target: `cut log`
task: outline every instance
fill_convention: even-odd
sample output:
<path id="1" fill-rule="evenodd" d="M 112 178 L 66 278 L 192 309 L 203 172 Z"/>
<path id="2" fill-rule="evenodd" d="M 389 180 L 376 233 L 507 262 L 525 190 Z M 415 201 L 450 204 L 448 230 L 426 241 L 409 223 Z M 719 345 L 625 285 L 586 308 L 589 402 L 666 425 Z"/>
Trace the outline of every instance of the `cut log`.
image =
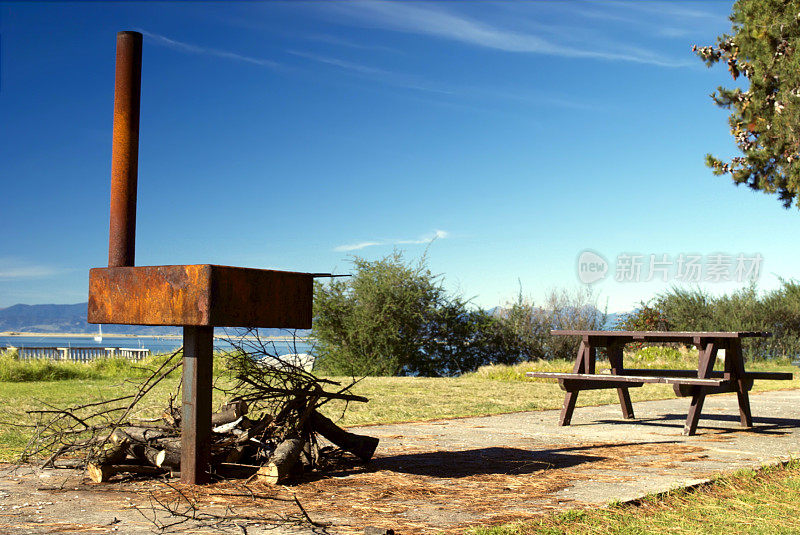
<path id="1" fill-rule="evenodd" d="M 146 444 L 134 443 L 129 446 L 128 451 L 130 456 L 137 460 L 157 466 L 156 461 L 157 457 L 161 450 L 152 447 Z"/>
<path id="2" fill-rule="evenodd" d="M 161 468 L 179 468 L 180 464 L 180 452 L 171 451 L 166 449 L 161 449 L 147 445 L 141 444 L 135 444 L 128 449 L 135 459 L 148 463 L 153 466 Z"/>
<path id="3" fill-rule="evenodd" d="M 118 436 L 118 439 L 127 438 L 132 442 L 144 443 L 148 443 L 158 439 L 175 435 L 175 431 L 158 427 L 140 427 L 131 426 L 123 428 L 117 428 L 112 436 L 112 441 L 115 441 L 114 436 Z"/>
<path id="4" fill-rule="evenodd" d="M 117 445 L 123 441 L 127 441 L 125 442 L 130 443 L 136 442 L 127 433 L 120 428 L 116 428 L 113 432 L 110 437 L 110 443 Z"/>
<path id="5" fill-rule="evenodd" d="M 160 468 L 166 468 L 178 470 L 180 467 L 180 453 L 178 452 L 171 451 L 164 449 L 166 450 L 160 450 L 156 456 L 154 464 Z"/>
<path id="6" fill-rule="evenodd" d="M 86 461 L 83 459 L 75 459 L 72 458 L 68 459 L 57 459 L 52 462 L 53 468 L 66 469 L 83 469 L 86 465 Z"/>
<path id="7" fill-rule="evenodd" d="M 103 465 L 108 464 L 117 464 L 122 462 L 127 457 L 129 442 L 127 439 L 121 439 L 118 443 L 114 444 L 97 454 L 90 462 Z"/>
<path id="8" fill-rule="evenodd" d="M 299 460 L 302 465 L 304 471 L 309 471 L 313 470 L 315 466 L 316 456 L 315 454 L 316 446 L 312 444 L 312 440 L 305 440 L 303 448 L 301 453 L 299 457 Z"/>
<path id="9" fill-rule="evenodd" d="M 149 464 L 155 467 L 177 471 L 180 469 L 181 448 L 180 439 L 165 438 L 154 441 L 152 446 L 141 444 L 136 444 L 128 449 L 135 459 Z M 241 459 L 244 451 L 244 446 L 235 446 L 231 448 L 218 449 L 212 450 L 212 462 L 217 462 L 226 461 L 235 462 Z"/>
<path id="10" fill-rule="evenodd" d="M 240 418 L 246 414 L 248 409 L 247 402 L 240 400 L 239 401 L 228 403 L 223 406 L 219 412 L 212 414 L 212 427 L 216 427 L 225 424 L 230 423 Z"/>
<path id="11" fill-rule="evenodd" d="M 115 465 L 110 464 L 104 465 L 93 463 L 89 463 L 87 470 L 89 476 L 94 482 L 99 483 L 107 481 L 114 475 L 121 473 L 129 473 L 145 475 L 161 475 L 167 473 L 167 471 L 153 466 L 135 465 L 123 465 L 119 464 Z"/>
<path id="12" fill-rule="evenodd" d="M 170 407 L 162 413 L 162 419 L 167 425 L 171 427 L 180 428 L 181 420 L 181 409 L 176 407 Z"/>
<path id="13" fill-rule="evenodd" d="M 212 433 L 223 434 L 229 434 L 233 432 L 242 422 L 244 417 L 240 417 L 227 423 L 221 424 L 212 428 Z"/>
<path id="14" fill-rule="evenodd" d="M 379 439 L 349 432 L 339 427 L 332 420 L 315 411 L 311 415 L 309 422 L 312 429 L 337 446 L 344 450 L 354 454 L 364 462 L 368 462 L 372 457 L 379 443 Z"/>
<path id="15" fill-rule="evenodd" d="M 226 404 L 217 412 L 212 414 L 212 427 L 216 427 L 222 425 L 235 421 L 246 414 L 248 409 L 248 404 L 244 401 L 240 400 Z M 162 412 L 162 420 L 171 427 L 180 428 L 182 416 L 181 409 L 175 407 L 171 407 Z"/>
<path id="16" fill-rule="evenodd" d="M 214 470 L 218 476 L 225 478 L 245 479 L 257 474 L 262 467 L 255 465 L 232 463 L 220 463 L 214 466 Z"/>
<path id="17" fill-rule="evenodd" d="M 180 453 L 181 449 L 181 437 L 166 437 L 155 440 L 152 442 L 153 448 L 154 447 L 172 452 Z"/>
<path id="18" fill-rule="evenodd" d="M 143 446 L 150 446 L 158 450 L 166 449 L 170 451 L 180 452 L 181 439 L 172 433 L 168 433 L 164 430 L 156 429 L 151 432 L 149 428 L 117 428 L 111 436 L 111 442 L 114 444 L 120 444 L 123 440 L 128 442 L 131 446 L 131 448 Z M 143 458 L 143 450 L 139 449 L 133 453 L 135 457 Z M 132 434 L 127 433 L 132 429 Z"/>
<path id="19" fill-rule="evenodd" d="M 243 457 L 245 449 L 244 445 L 233 445 L 229 450 L 225 458 L 225 463 L 238 463 Z"/>
<path id="20" fill-rule="evenodd" d="M 271 484 L 277 484 L 282 483 L 289 478 L 303 448 L 304 442 L 301 438 L 289 438 L 280 443 L 275 450 L 270 458 L 269 462 L 258 470 L 257 480 L 263 482 Z"/>

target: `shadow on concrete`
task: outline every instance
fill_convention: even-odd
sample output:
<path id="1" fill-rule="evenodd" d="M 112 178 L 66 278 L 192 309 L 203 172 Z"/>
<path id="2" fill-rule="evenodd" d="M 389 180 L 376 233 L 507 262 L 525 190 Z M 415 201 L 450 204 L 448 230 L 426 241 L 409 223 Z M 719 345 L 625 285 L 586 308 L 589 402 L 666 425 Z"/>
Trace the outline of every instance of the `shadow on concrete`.
<path id="1" fill-rule="evenodd" d="M 698 424 L 698 433 L 702 433 L 703 429 L 726 433 L 731 433 L 743 431 L 768 435 L 787 435 L 794 429 L 800 428 L 800 419 L 794 418 L 765 417 L 753 416 L 753 427 L 747 428 L 739 426 L 740 418 L 738 414 L 702 414 Z M 605 419 L 585 423 L 585 425 L 598 424 L 627 425 L 643 425 L 674 428 L 682 430 L 686 421 L 686 414 L 678 413 L 674 414 L 667 414 L 651 418 L 636 418 L 631 420 L 621 419 Z M 709 425 L 709 421 L 728 422 L 734 423 L 734 427 L 724 427 Z"/>
<path id="2" fill-rule="evenodd" d="M 522 475 L 548 469 L 567 468 L 590 462 L 595 462 L 605 459 L 601 452 L 612 448 L 643 444 L 641 443 L 614 443 L 608 444 L 569 447 L 554 449 L 535 449 L 531 450 L 507 447 L 490 447 L 477 449 L 454 451 L 439 451 L 403 454 L 376 458 L 369 463 L 366 470 L 370 472 L 385 470 L 400 473 L 446 478 L 459 478 L 480 475 L 505 474 Z"/>

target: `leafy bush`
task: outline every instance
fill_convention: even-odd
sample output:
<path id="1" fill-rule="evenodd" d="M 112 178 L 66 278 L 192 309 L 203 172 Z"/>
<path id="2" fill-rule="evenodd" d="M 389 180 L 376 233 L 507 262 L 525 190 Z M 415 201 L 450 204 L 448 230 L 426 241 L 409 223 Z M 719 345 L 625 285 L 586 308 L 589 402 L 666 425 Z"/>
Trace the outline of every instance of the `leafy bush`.
<path id="1" fill-rule="evenodd" d="M 503 314 L 504 322 L 515 340 L 511 345 L 518 344 L 522 360 L 541 359 L 575 359 L 580 341 L 578 337 L 554 336 L 550 334 L 550 330 L 596 330 L 603 329 L 606 321 L 606 313 L 597 307 L 597 298 L 589 288 L 583 288 L 572 292 L 565 290 L 552 290 L 547 296 L 541 306 L 537 306 L 532 300 L 524 298 L 521 291 L 517 298 Z"/>
<path id="2" fill-rule="evenodd" d="M 448 295 L 443 288 L 441 277 L 433 275 L 427 267 L 425 256 L 413 264 L 405 262 L 401 252 L 396 252 L 376 262 L 354 257 L 352 261 L 354 268 L 352 277 L 315 283 L 313 336 L 317 339 L 315 371 L 333 375 L 406 375 L 451 376 L 475 369 L 481 365 L 496 362 L 512 363 L 517 361 L 520 352 L 514 347 L 514 338 L 507 335 L 503 322 L 482 311 L 468 309 L 468 303 L 459 297 Z"/>
<path id="3" fill-rule="evenodd" d="M 800 282 L 781 280 L 781 288 L 760 294 L 754 284 L 733 293 L 715 297 L 699 289 L 691 290 L 676 288 L 656 297 L 652 305 L 645 305 L 622 320 L 616 327 L 627 330 L 659 330 L 650 328 L 654 323 L 665 330 L 680 331 L 769 331 L 774 335 L 769 338 L 752 338 L 743 340 L 743 349 L 748 359 L 770 359 L 782 357 L 797 357 L 800 353 Z"/>
<path id="4" fill-rule="evenodd" d="M 637 310 L 629 314 L 620 317 L 615 327 L 619 330 L 628 331 L 665 331 L 669 330 L 669 323 L 662 311 L 648 304 L 643 302 Z"/>

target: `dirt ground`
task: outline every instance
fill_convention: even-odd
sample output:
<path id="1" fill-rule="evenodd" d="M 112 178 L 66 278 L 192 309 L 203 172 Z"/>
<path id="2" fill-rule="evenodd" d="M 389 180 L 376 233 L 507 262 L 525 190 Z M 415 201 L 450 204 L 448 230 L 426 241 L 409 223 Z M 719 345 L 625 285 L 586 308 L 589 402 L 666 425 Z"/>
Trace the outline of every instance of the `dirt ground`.
<path id="1" fill-rule="evenodd" d="M 308 478 L 294 485 L 277 487 L 227 482 L 197 488 L 183 487 L 174 481 L 119 480 L 96 485 L 75 471 L 5 466 L 0 467 L 0 533 L 113 533 L 130 534 L 154 532 L 187 533 L 363 533 L 367 526 L 392 529 L 399 534 L 460 533 L 469 527 L 522 520 L 553 511 L 627 500 L 703 481 L 716 474 L 785 460 L 800 453 L 800 389 L 750 395 L 755 426 L 749 430 L 739 427 L 735 396 L 709 396 L 697 435 L 689 438 L 681 435 L 689 402 L 688 398 L 636 403 L 636 420 L 623 420 L 617 405 L 577 409 L 571 427 L 558 427 L 558 411 L 528 412 L 494 416 L 366 427 L 353 430 L 382 439 L 374 460 L 364 467 L 344 459 L 324 475 Z"/>

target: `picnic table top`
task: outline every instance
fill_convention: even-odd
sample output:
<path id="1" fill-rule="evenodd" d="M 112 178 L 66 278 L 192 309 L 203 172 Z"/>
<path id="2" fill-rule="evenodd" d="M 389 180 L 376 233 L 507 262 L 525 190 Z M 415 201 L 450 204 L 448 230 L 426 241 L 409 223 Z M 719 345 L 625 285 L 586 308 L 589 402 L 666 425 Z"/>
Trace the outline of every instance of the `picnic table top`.
<path id="1" fill-rule="evenodd" d="M 771 336 L 771 332 L 757 331 L 622 331 L 600 330 L 550 330 L 551 335 L 573 335 L 599 337 L 619 337 L 639 339 L 691 339 L 696 337 L 705 338 L 737 338 L 760 337 L 767 337 Z"/>

